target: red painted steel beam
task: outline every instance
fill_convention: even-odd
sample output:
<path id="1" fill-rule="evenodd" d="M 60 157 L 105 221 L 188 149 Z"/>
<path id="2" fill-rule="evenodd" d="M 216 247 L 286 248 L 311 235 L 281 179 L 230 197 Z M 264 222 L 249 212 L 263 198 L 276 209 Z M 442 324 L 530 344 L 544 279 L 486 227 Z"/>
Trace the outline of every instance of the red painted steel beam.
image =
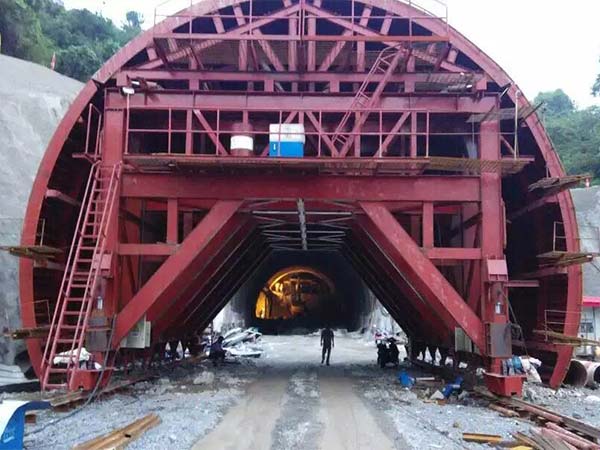
<path id="1" fill-rule="evenodd" d="M 268 246 L 265 241 L 256 234 L 245 237 L 235 250 L 231 253 L 227 259 L 227 264 L 218 268 L 211 283 L 205 285 L 201 291 L 196 293 L 195 297 L 189 302 L 188 307 L 181 315 L 182 323 L 188 323 L 202 305 L 207 298 L 214 296 L 225 279 L 240 271 L 244 272 L 249 259 L 255 254 L 260 252 L 260 250 Z M 238 280 L 243 283 L 246 279 Z M 251 261 L 250 266 L 255 265 Z"/>
<path id="2" fill-rule="evenodd" d="M 194 52 L 200 52 L 216 45 L 224 40 L 234 39 L 235 40 L 242 40 L 239 38 L 249 32 L 253 32 L 264 26 L 269 24 L 279 19 L 287 18 L 291 15 L 296 13 L 300 10 L 300 5 L 296 5 L 276 11 L 265 17 L 258 17 L 250 23 L 246 24 L 238 22 L 239 26 L 222 34 L 210 34 L 210 38 L 204 42 L 192 43 L 190 46 L 176 50 L 164 56 L 169 62 L 173 62 L 185 57 L 189 56 Z M 151 68 L 160 66 L 162 61 L 149 61 L 142 66 Z M 163 39 L 170 39 L 169 35 L 172 34 L 172 29 L 165 29 L 162 34 Z M 177 33 L 178 35 L 171 38 L 188 39 L 194 35 Z M 153 35 L 157 39 L 160 33 L 155 28 Z"/>
<path id="3" fill-rule="evenodd" d="M 403 112 L 401 116 L 391 129 L 388 134 L 383 141 L 377 152 L 375 152 L 374 156 L 379 156 L 388 154 L 388 148 L 394 138 L 399 137 L 396 133 L 398 133 L 403 125 L 406 121 L 410 115 L 410 112 Z"/>
<path id="4" fill-rule="evenodd" d="M 389 258 L 371 237 L 359 226 L 353 226 L 354 234 L 362 245 L 365 255 L 377 263 L 380 269 L 378 272 L 394 283 L 395 287 L 402 296 L 394 295 L 392 302 L 398 303 L 401 297 L 405 300 L 402 305 L 397 304 L 400 310 L 407 310 L 407 302 L 413 311 L 412 315 L 418 316 L 420 322 L 426 323 L 425 329 L 434 334 L 430 342 L 438 341 L 447 344 L 450 340 L 450 335 L 448 327 L 440 318 L 432 307 L 424 302 L 414 290 L 402 274 Z"/>
<path id="5" fill-rule="evenodd" d="M 183 330 L 187 335 L 197 330 L 205 330 L 209 324 L 230 300 L 235 293 L 243 284 L 241 280 L 251 277 L 257 269 L 266 259 L 270 254 L 271 250 L 265 247 L 262 252 L 254 257 L 255 266 L 251 266 L 245 269 L 243 273 L 236 274 L 237 278 L 225 281 L 224 284 L 229 283 L 229 289 L 225 289 L 214 296 L 209 300 L 201 311 L 197 311 L 195 320 L 186 326 Z"/>
<path id="6" fill-rule="evenodd" d="M 199 41 L 249 41 L 268 42 L 272 41 L 277 42 L 307 42 L 311 41 L 322 42 L 335 42 L 339 41 L 356 42 L 379 42 L 383 39 L 378 35 L 351 34 L 341 35 L 312 35 L 306 34 L 302 36 L 297 36 L 277 34 L 263 34 L 256 30 L 253 34 L 243 34 L 238 35 L 228 34 L 202 33 L 187 34 L 175 33 L 163 33 L 156 35 L 156 39 L 181 39 Z M 417 43 L 446 42 L 447 38 L 435 36 L 423 36 L 393 35 L 384 37 L 385 41 L 389 43 Z M 173 57 L 169 55 L 165 55 L 170 61 L 174 61 Z"/>
<path id="7" fill-rule="evenodd" d="M 189 305 L 207 285 L 211 284 L 220 270 L 228 263 L 238 249 L 251 234 L 252 228 L 256 225 L 249 221 L 241 226 L 235 233 L 231 233 L 230 237 L 221 248 L 215 251 L 214 255 L 202 270 L 198 272 L 191 284 L 169 305 L 168 309 L 164 309 L 160 315 L 151 310 L 148 314 L 148 320 L 153 321 L 153 335 L 159 336 L 172 325 L 178 323 L 182 314 Z"/>
<path id="8" fill-rule="evenodd" d="M 357 217 L 358 222 L 365 230 L 381 247 L 407 279 L 451 327 L 460 326 L 482 352 L 486 349 L 482 322 L 468 306 L 457 292 L 415 243 L 384 205 L 376 203 L 361 202 L 361 205 L 368 217 Z"/>
<path id="9" fill-rule="evenodd" d="M 208 244 L 214 239 L 223 239 L 222 231 L 226 229 L 226 225 L 233 223 L 234 215 L 241 205 L 241 201 L 222 201 L 215 205 L 182 243 L 177 253 L 169 257 L 142 287 L 125 307 L 117 314 L 112 345 L 116 349 L 121 341 L 135 325 L 149 310 L 154 304 L 163 304 L 178 293 L 190 280 L 193 275 L 194 265 L 205 256 L 204 252 Z"/>
<path id="10" fill-rule="evenodd" d="M 401 311 L 395 299 L 395 295 L 389 288 L 385 288 L 382 284 L 382 280 L 378 278 L 377 270 L 372 267 L 361 258 L 360 251 L 348 245 L 341 250 L 342 254 L 384 307 L 407 334 L 412 338 L 416 337 L 421 338 L 425 335 L 423 327 L 423 323 L 418 323 L 414 320 L 414 316 L 407 310 Z"/>
<path id="11" fill-rule="evenodd" d="M 383 274 L 392 281 L 405 299 L 412 307 L 421 320 L 428 323 L 426 329 L 433 330 L 434 335 L 442 341 L 447 342 L 450 336 L 448 326 L 441 319 L 434 309 L 429 305 L 425 303 L 398 268 L 378 245 L 376 241 L 359 226 L 356 223 L 353 227 L 354 234 L 363 246 L 366 255 L 370 255 L 370 258 L 377 262 Z"/>
<path id="12" fill-rule="evenodd" d="M 219 264 L 221 260 L 221 254 L 227 255 L 228 253 L 239 239 L 245 237 L 249 231 L 251 231 L 254 225 L 247 215 L 236 215 L 223 229 L 218 239 L 213 239 L 207 244 L 202 253 L 202 258 L 192 265 L 190 269 L 193 275 L 187 284 L 181 286 L 178 292 L 161 304 L 155 304 L 148 311 L 146 318 L 157 325 L 152 328 L 153 335 L 157 335 L 165 329 L 161 325 L 161 318 L 173 319 L 178 313 L 177 305 L 182 302 L 189 301 L 196 291 L 199 282 L 206 281 L 207 277 L 214 271 L 215 264 Z"/>
<path id="13" fill-rule="evenodd" d="M 179 226 L 178 215 L 179 217 L 179 207 L 177 199 L 169 199 L 167 203 L 167 244 L 178 244 L 179 240 L 178 232 Z"/>
<path id="14" fill-rule="evenodd" d="M 243 110 L 252 111 L 301 111 L 346 112 L 351 108 L 354 101 L 354 94 L 345 94 L 309 95 L 299 96 L 295 93 L 282 92 L 275 94 L 258 92 L 254 93 L 197 91 L 192 95 L 186 91 L 176 91 L 139 93 L 129 96 L 129 100 L 118 91 L 106 90 L 107 108 L 125 109 L 129 107 L 133 109 L 198 109 L 202 111 L 226 110 L 237 111 Z M 440 94 L 435 96 L 428 95 L 418 96 L 411 94 L 397 94 L 393 96 L 382 96 L 377 109 L 398 113 L 408 110 L 438 112 L 486 113 L 497 104 L 497 96 L 484 97 L 447 95 Z M 256 81 L 262 81 L 262 73 L 257 73 Z M 239 96 L 243 94 L 243 104 Z"/>
<path id="15" fill-rule="evenodd" d="M 246 254 L 246 258 L 237 263 L 232 266 L 232 270 L 223 275 L 205 300 L 195 310 L 186 320 L 182 326 L 183 332 L 188 333 L 205 329 L 208 324 L 240 288 L 247 279 L 251 278 L 271 252 L 270 248 L 260 245 L 254 245 L 254 250 Z"/>
<path id="16" fill-rule="evenodd" d="M 194 108 L 193 112 L 202 126 L 207 132 L 208 136 L 211 140 L 215 146 L 218 154 L 223 155 L 228 155 L 228 153 L 219 140 L 217 134 L 213 129 L 200 110 Z"/>
<path id="17" fill-rule="evenodd" d="M 333 176 L 329 177 L 308 175 L 304 176 L 291 175 L 287 176 L 271 175 L 267 177 L 262 175 L 237 175 L 234 183 L 230 176 L 209 175 L 197 176 L 189 176 L 181 174 L 157 174 L 123 173 L 121 196 L 137 198 L 185 198 L 220 200 L 269 199 L 292 199 L 303 198 L 307 200 L 372 201 L 386 202 L 409 201 L 452 202 L 478 202 L 480 198 L 479 178 L 458 176 L 445 177 L 437 176 L 405 177 L 369 177 Z"/>
<path id="18" fill-rule="evenodd" d="M 124 256 L 169 256 L 177 253 L 179 247 L 175 244 L 165 244 L 161 243 L 155 244 L 127 243 L 119 243 L 117 249 L 118 254 Z"/>
<path id="19" fill-rule="evenodd" d="M 482 260 L 482 252 L 480 248 L 459 248 L 437 247 L 433 248 L 423 249 L 423 254 L 431 260 L 443 262 L 449 260 L 461 261 L 466 260 Z"/>

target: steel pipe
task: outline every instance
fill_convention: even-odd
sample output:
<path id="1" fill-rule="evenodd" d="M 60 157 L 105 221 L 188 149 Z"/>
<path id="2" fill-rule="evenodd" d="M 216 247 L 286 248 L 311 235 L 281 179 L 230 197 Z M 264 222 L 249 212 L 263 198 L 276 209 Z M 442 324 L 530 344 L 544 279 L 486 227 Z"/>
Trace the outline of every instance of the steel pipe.
<path id="1" fill-rule="evenodd" d="M 583 362 L 575 359 L 572 359 L 567 373 L 563 383 L 578 387 L 582 387 L 586 385 L 588 378 L 588 372 Z"/>
<path id="2" fill-rule="evenodd" d="M 586 386 L 590 387 L 594 387 L 596 383 L 600 383 L 600 362 L 586 361 L 579 361 L 585 368 L 587 372 Z"/>

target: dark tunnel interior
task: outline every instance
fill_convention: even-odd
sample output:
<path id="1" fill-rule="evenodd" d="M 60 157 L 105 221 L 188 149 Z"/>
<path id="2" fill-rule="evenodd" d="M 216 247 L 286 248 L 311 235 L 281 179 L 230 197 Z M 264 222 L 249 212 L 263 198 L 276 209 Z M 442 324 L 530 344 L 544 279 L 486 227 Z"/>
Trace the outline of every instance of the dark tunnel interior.
<path id="1" fill-rule="evenodd" d="M 333 252 L 294 252 L 280 251 L 274 253 L 258 267 L 252 275 L 232 298 L 229 306 L 235 315 L 241 319 L 246 326 L 253 326 L 268 334 L 281 334 L 315 330 L 327 326 L 355 331 L 367 325 L 369 315 L 375 306 L 376 300 L 361 278 L 340 254 Z"/>

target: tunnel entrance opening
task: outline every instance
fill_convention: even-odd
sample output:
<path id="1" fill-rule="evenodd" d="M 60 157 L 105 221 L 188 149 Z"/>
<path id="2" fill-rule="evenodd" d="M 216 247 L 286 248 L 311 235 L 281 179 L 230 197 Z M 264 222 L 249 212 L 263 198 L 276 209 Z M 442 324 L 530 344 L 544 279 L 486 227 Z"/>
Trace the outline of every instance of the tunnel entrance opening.
<path id="1" fill-rule="evenodd" d="M 311 268 L 298 266 L 287 268 L 273 275 L 262 289 L 256 301 L 255 317 L 264 320 L 274 320 L 281 319 L 286 320 L 314 315 L 324 315 L 328 318 L 336 312 L 334 303 L 335 287 L 332 281 L 325 275 Z"/>

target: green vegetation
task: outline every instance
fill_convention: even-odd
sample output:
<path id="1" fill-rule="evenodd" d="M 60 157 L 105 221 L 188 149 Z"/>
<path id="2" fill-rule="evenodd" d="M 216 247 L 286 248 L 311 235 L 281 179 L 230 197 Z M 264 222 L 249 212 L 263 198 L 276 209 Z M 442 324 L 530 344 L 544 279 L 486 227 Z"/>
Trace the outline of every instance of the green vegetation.
<path id="1" fill-rule="evenodd" d="M 97 69 L 120 48 L 140 32 L 143 19 L 136 11 L 127 12 L 125 23 L 120 28 L 110 20 L 86 10 L 66 10 L 62 4 L 54 0 L 0 0 L 0 32 L 2 39 L 2 53 L 49 66 L 53 54 L 56 53 L 56 70 L 66 75 L 86 82 Z"/>
<path id="2" fill-rule="evenodd" d="M 596 180 L 600 180 L 600 107 L 591 107 L 579 110 L 568 96 L 560 89 L 555 91 L 541 93 L 535 98 L 535 103 L 544 102 L 540 114 L 547 130 L 557 150 L 566 169 L 569 174 L 578 174 L 589 173 L 593 175 Z"/>

